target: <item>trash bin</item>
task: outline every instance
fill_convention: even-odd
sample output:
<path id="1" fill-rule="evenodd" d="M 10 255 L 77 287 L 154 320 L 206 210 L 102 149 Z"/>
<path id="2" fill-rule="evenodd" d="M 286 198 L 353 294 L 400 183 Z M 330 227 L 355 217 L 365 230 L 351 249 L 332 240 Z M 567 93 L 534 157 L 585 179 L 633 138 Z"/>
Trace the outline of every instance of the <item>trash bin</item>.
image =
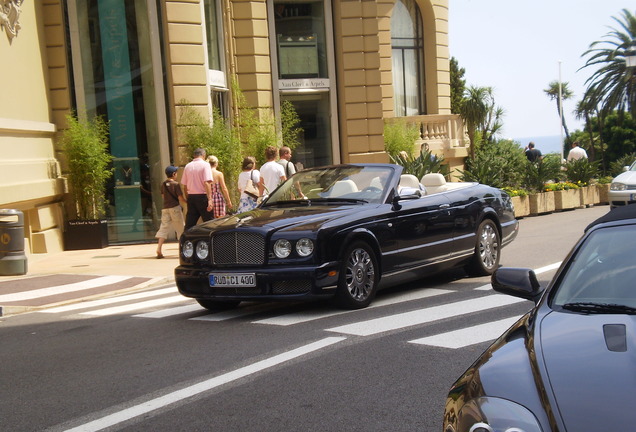
<path id="1" fill-rule="evenodd" d="M 27 258 L 24 249 L 24 217 L 21 211 L 13 209 L 0 209 L 0 276 L 13 275 L 23 275 L 27 273 Z"/>

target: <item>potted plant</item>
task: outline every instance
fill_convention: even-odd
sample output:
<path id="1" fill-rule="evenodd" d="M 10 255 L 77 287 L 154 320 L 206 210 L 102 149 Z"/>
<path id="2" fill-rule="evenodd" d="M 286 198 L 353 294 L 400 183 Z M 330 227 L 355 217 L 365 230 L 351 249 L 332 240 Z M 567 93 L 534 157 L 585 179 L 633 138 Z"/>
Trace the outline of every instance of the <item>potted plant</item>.
<path id="1" fill-rule="evenodd" d="M 528 193 L 525 189 L 519 188 L 503 187 L 502 189 L 509 195 L 513 204 L 515 217 L 519 218 L 527 216 L 530 214 L 530 202 Z"/>
<path id="2" fill-rule="evenodd" d="M 555 210 L 560 211 L 574 209 L 580 207 L 580 197 L 579 186 L 571 182 L 557 182 L 555 183 L 550 183 L 545 185 L 545 191 L 554 191 L 555 203 Z"/>
<path id="3" fill-rule="evenodd" d="M 60 140 L 67 163 L 69 191 L 73 199 L 70 212 L 70 216 L 65 223 L 64 240 L 66 250 L 72 250 L 102 248 L 108 245 L 108 235 L 107 222 L 104 218 L 106 203 L 106 184 L 113 172 L 111 165 L 112 158 L 108 150 L 108 123 L 98 116 L 91 119 L 80 119 L 74 114 L 66 115 L 67 127 L 60 135 Z"/>

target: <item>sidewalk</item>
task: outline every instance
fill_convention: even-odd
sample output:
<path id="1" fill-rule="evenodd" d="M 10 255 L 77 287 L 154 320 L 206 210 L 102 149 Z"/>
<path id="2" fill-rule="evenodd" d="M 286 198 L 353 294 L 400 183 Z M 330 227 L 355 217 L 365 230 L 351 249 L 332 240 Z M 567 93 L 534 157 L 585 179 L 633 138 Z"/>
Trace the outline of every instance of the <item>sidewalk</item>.
<path id="1" fill-rule="evenodd" d="M 68 251 L 50 254 L 32 254 L 27 257 L 27 274 L 15 276 L 0 276 L 0 316 L 12 315 L 44 308 L 122 292 L 132 291 L 174 282 L 174 270 L 178 263 L 178 245 L 175 241 L 163 245 L 164 259 L 156 259 L 156 243 L 110 246 L 103 249 Z"/>

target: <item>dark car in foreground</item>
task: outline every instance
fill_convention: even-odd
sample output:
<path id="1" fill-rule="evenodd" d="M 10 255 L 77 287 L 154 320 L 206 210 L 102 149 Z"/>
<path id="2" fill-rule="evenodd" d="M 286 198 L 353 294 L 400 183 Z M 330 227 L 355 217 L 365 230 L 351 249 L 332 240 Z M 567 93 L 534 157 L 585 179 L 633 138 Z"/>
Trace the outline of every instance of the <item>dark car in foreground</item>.
<path id="1" fill-rule="evenodd" d="M 516 237 L 518 226 L 509 196 L 499 189 L 476 183 L 446 183 L 441 174 L 429 174 L 422 179 L 424 185 L 414 176 L 402 173 L 402 167 L 390 164 L 349 164 L 308 169 L 297 173 L 277 188 L 255 210 L 203 223 L 188 230 L 180 239 L 180 264 L 175 270 L 176 283 L 181 294 L 194 298 L 205 308 L 233 307 L 242 301 L 296 300 L 333 297 L 340 306 L 351 309 L 366 307 L 380 288 L 417 279 L 448 268 L 462 266 L 474 274 L 491 274 L 499 264 L 501 249 Z"/>
<path id="2" fill-rule="evenodd" d="M 478 359 L 452 386 L 446 401 L 443 432 L 521 431 L 526 432 L 568 431 L 585 432 L 633 430 L 636 420 L 635 400 L 636 372 L 636 262 L 634 258 L 636 231 L 636 205 L 628 205 L 611 211 L 588 226 L 585 233 L 569 254 L 546 289 L 541 288 L 532 269 L 500 268 L 492 274 L 492 285 L 495 291 L 535 301 L 535 306 L 488 348 Z"/>

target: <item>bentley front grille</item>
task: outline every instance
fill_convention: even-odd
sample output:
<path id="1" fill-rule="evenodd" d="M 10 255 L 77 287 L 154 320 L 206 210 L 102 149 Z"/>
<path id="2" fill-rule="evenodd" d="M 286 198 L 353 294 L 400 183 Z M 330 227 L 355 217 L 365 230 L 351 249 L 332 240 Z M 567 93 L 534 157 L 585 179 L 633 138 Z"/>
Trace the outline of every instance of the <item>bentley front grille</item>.
<path id="1" fill-rule="evenodd" d="M 263 236 L 257 233 L 235 232 L 217 234 L 212 236 L 212 263 L 221 265 L 226 264 L 261 265 L 265 263 L 265 240 Z"/>
<path id="2" fill-rule="evenodd" d="M 301 294 L 310 292 L 311 288 L 311 282 L 307 280 L 288 280 L 286 281 L 274 281 L 272 284 L 272 294 L 276 295 L 295 294 Z"/>

